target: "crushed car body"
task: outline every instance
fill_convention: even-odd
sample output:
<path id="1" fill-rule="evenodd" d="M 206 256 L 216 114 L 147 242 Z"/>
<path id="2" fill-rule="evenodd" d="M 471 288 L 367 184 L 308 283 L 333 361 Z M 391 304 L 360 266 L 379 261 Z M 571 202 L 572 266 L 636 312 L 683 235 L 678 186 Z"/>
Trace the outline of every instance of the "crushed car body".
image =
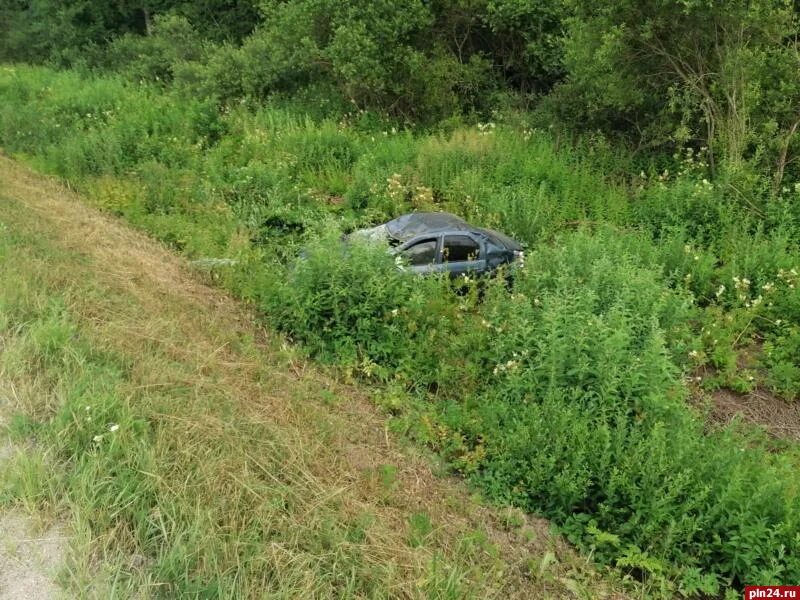
<path id="1" fill-rule="evenodd" d="M 445 212 L 416 212 L 400 216 L 386 223 L 371 228 L 358 230 L 348 235 L 346 239 L 361 239 L 373 242 L 388 244 L 391 252 L 397 256 L 402 267 L 418 274 L 447 273 L 452 277 L 487 274 L 506 264 L 521 264 L 524 256 L 522 245 L 506 235 L 496 231 L 472 225 L 459 217 Z"/>

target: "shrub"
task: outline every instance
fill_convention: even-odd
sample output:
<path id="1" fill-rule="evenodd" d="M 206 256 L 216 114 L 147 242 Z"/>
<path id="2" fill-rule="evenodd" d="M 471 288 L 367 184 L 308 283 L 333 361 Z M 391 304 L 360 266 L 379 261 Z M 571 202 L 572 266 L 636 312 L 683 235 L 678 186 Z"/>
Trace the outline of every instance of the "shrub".
<path id="1" fill-rule="evenodd" d="M 691 577 L 699 567 L 706 589 L 798 573 L 800 566 L 789 549 L 800 549 L 791 524 L 797 519 L 790 461 L 766 456 L 759 443 L 731 430 L 708 435 L 684 404 L 685 390 L 669 351 L 690 346 L 687 317 L 693 310 L 691 296 L 670 289 L 662 275 L 608 237 L 578 233 L 562 236 L 557 247 L 540 247 L 528 256 L 528 266 L 517 274 L 511 296 L 500 282 L 484 282 L 482 294 L 444 295 L 441 281 L 415 279 L 398 272 L 390 257 L 368 246 L 327 243 L 313 248 L 291 276 L 282 295 L 267 307 L 272 316 L 317 355 L 356 367 L 355 372 L 401 383 L 424 399 L 434 392 L 436 403 L 391 404 L 409 433 L 444 454 L 455 468 L 472 477 L 491 497 L 549 515 L 579 544 L 592 547 L 600 531 L 615 542 L 595 550 L 599 558 L 658 577 Z M 742 554 L 743 543 L 760 551 Z"/>
<path id="2" fill-rule="evenodd" d="M 379 364 L 386 361 L 394 365 L 403 351 L 403 340 L 389 334 L 392 311 L 406 302 L 411 292 L 410 280 L 398 274 L 393 259 L 385 253 L 360 243 L 344 244 L 330 233 L 327 238 L 311 245 L 289 274 L 284 293 L 267 300 L 267 310 L 281 327 L 290 332 L 294 338 L 303 342 L 310 351 L 327 360 L 336 360 L 348 365 L 358 365 L 366 359 Z"/>
<path id="3" fill-rule="evenodd" d="M 207 53 L 208 45 L 185 18 L 175 15 L 157 15 L 153 22 L 151 35 L 145 37 L 135 34 L 128 34 L 114 39 L 103 54 L 102 63 L 104 68 L 122 73 L 126 77 L 137 82 L 141 80 L 166 84 L 174 78 L 175 70 L 182 63 L 203 61 Z"/>

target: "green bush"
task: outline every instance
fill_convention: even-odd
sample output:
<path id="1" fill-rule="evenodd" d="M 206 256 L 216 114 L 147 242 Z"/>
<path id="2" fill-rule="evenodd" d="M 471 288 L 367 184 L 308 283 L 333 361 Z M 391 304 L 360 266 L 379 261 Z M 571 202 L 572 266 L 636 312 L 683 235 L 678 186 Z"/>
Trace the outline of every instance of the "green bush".
<path id="1" fill-rule="evenodd" d="M 198 62 L 205 60 L 210 47 L 186 18 L 175 15 L 159 15 L 154 19 L 151 35 L 145 36 L 130 34 L 118 37 L 112 41 L 101 57 L 103 68 L 117 72 L 134 81 L 143 81 L 167 83 L 174 79 L 175 73 L 183 63 Z"/>
<path id="2" fill-rule="evenodd" d="M 769 371 L 767 382 L 774 392 L 790 400 L 797 400 L 800 396 L 800 363 L 796 360 L 800 353 L 800 329 L 796 326 L 787 326 L 788 332 L 782 335 L 776 335 L 767 340 L 764 345 L 764 362 Z"/>
<path id="3" fill-rule="evenodd" d="M 510 296 L 501 282 L 482 282 L 482 294 L 447 295 L 441 282 L 411 278 L 398 271 L 390 257 L 370 246 L 344 245 L 334 238 L 313 247 L 288 279 L 282 293 L 266 305 L 267 313 L 317 356 L 341 362 L 363 375 L 398 383 L 426 398 L 433 390 L 436 403 L 410 403 L 392 408 L 411 435 L 439 450 L 457 469 L 472 477 L 493 498 L 545 514 L 560 524 L 576 543 L 591 547 L 601 531 L 616 542 L 595 550 L 598 558 L 659 577 L 690 577 L 695 566 L 701 570 L 709 587 L 783 578 L 800 570 L 795 554 L 800 548 L 793 524 L 798 519 L 791 461 L 767 455 L 759 442 L 730 431 L 706 435 L 702 423 L 684 407 L 685 389 L 669 350 L 685 353 L 691 333 L 685 322 L 693 309 L 690 295 L 671 291 L 663 277 L 608 237 L 578 233 L 561 237 L 558 245 L 532 252 L 524 269 L 516 273 L 514 291 Z"/>
<path id="4" fill-rule="evenodd" d="M 344 245 L 333 236 L 327 239 L 327 243 L 317 242 L 308 249 L 305 257 L 298 261 L 289 274 L 284 293 L 267 299 L 266 310 L 277 322 L 314 353 L 327 360 L 335 359 L 345 364 L 358 365 L 366 359 L 380 363 L 385 361 L 394 363 L 403 352 L 401 337 L 388 335 L 393 308 L 404 304 L 411 292 L 410 280 L 397 274 L 393 259 L 386 254 L 358 243 Z"/>

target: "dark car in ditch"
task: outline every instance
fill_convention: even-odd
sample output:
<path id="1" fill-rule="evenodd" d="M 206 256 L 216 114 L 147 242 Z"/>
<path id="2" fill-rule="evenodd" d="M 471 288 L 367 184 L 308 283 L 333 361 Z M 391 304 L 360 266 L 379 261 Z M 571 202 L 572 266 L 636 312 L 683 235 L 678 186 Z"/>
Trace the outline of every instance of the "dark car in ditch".
<path id="1" fill-rule="evenodd" d="M 349 235 L 347 239 L 364 239 L 388 244 L 391 252 L 401 259 L 397 262 L 403 268 L 418 274 L 447 273 L 453 278 L 463 275 L 479 275 L 493 272 L 500 266 L 510 264 L 521 264 L 524 255 L 522 245 L 504 234 L 493 230 L 475 226 L 452 214 L 441 212 L 415 212 L 398 217 L 386 223 L 367 229 L 358 230 Z"/>

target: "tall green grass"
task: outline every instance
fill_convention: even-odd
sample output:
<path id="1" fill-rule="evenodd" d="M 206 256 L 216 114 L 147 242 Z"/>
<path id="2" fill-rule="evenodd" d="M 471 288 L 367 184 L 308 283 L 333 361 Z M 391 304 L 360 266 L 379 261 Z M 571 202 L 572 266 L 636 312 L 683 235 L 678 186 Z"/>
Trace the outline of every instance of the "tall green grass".
<path id="1" fill-rule="evenodd" d="M 753 581 L 792 581 L 800 574 L 796 448 L 774 454 L 771 442 L 745 430 L 706 431 L 703 421 L 685 407 L 686 390 L 674 353 L 688 356 L 695 341 L 688 321 L 695 312 L 692 293 L 672 290 L 664 275 L 625 248 L 612 231 L 563 235 L 555 247 L 543 246 L 531 252 L 526 267 L 515 274 L 514 292 L 509 294 L 502 282 L 474 283 L 483 289 L 458 296 L 449 293 L 448 281 L 410 280 L 395 270 L 391 260 L 362 247 L 342 255 L 334 241 L 312 249 L 268 307 L 268 313 L 317 355 L 350 363 L 362 376 L 387 382 L 389 389 L 383 404 L 396 416 L 395 427 L 440 451 L 453 466 L 477 482 L 490 497 L 551 516 L 580 545 L 592 550 L 597 558 L 658 577 L 677 578 L 676 589 L 712 594 Z M 416 390 L 416 401 L 403 400 L 399 390 Z"/>
<path id="2" fill-rule="evenodd" d="M 523 123 L 497 123 L 427 134 L 387 129 L 377 121 L 349 114 L 340 121 L 312 119 L 279 107 L 216 107 L 206 101 L 117 80 L 17 66 L 0 71 L 0 145 L 85 188 L 94 200 L 190 255 L 237 258 L 238 265 L 215 274 L 233 291 L 263 308 L 267 318 L 318 357 L 385 386 L 383 402 L 399 428 L 436 449 L 496 499 L 549 515 L 597 558 L 658 579 L 687 594 L 715 594 L 729 586 L 794 580 L 800 577 L 796 450 L 775 450 L 760 436 L 736 430 L 708 432 L 686 405 L 686 377 L 705 371 L 704 385 L 747 391 L 760 384 L 789 400 L 800 394 L 800 215 L 797 189 L 766 207 L 756 206 L 725 185 L 706 182 L 685 163 L 675 164 L 676 173 L 630 174 L 623 182 L 610 183 L 601 167 L 624 171 L 624 159 L 591 142 L 557 151 L 547 133 L 528 130 Z M 388 258 L 361 247 L 342 252 L 337 233 L 414 210 L 448 210 L 517 236 L 528 244 L 527 266 L 511 295 L 494 284 L 454 297 L 445 281 L 401 278 Z M 292 260 L 301 246 L 310 248 L 310 258 L 295 265 Z"/>
<path id="3" fill-rule="evenodd" d="M 629 249 L 666 274 L 672 287 L 689 289 L 702 307 L 699 330 L 717 327 L 718 333 L 697 348 L 701 363 L 719 374 L 706 383 L 748 390 L 757 380 L 788 400 L 796 397 L 800 388 L 797 348 L 799 315 L 792 272 L 800 267 L 800 190 L 793 186 L 766 207 L 752 203 L 733 188 L 704 181 L 691 160 L 677 161 L 674 174 L 630 175 L 625 185 L 605 182 L 603 169 L 624 172 L 626 158 L 591 140 L 556 152 L 548 134 L 526 128 L 523 117 L 425 135 L 396 130 L 365 114 L 344 115 L 341 121 L 315 120 L 289 109 L 269 106 L 253 111 L 241 106 L 216 106 L 212 101 L 112 78 L 12 65 L 0 72 L 0 144 L 89 191 L 97 202 L 192 256 L 237 256 L 246 264 L 277 258 L 284 263 L 329 219 L 346 229 L 379 222 L 412 209 L 450 210 L 484 225 L 500 228 L 533 246 L 551 241 L 556 233 L 607 224 L 631 241 Z M 755 356 L 743 374 L 738 367 L 743 356 Z M 734 291 L 735 279 L 750 282 L 747 290 Z"/>

